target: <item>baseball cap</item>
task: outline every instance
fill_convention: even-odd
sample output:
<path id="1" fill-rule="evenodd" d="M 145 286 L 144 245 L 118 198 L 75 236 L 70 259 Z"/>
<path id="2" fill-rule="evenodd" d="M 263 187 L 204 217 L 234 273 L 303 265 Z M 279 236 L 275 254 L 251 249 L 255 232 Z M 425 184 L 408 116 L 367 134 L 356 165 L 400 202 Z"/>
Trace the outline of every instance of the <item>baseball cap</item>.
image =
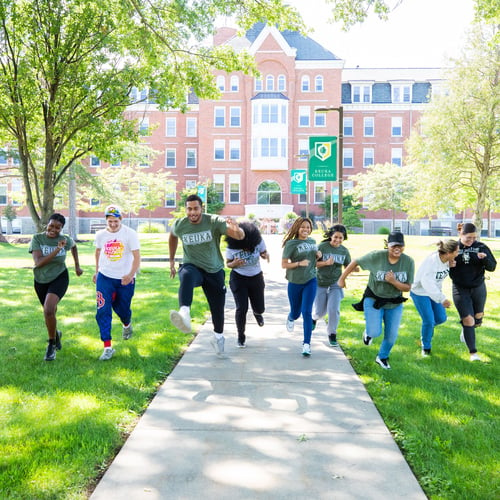
<path id="1" fill-rule="evenodd" d="M 388 236 L 388 247 L 396 246 L 397 245 L 401 246 L 405 246 L 404 237 L 404 236 L 401 232 L 397 231 L 392 231 Z"/>
<path id="2" fill-rule="evenodd" d="M 116 217 L 117 218 L 121 218 L 121 211 L 119 207 L 115 205 L 110 205 L 106 207 L 105 212 L 105 217 L 110 216 Z"/>

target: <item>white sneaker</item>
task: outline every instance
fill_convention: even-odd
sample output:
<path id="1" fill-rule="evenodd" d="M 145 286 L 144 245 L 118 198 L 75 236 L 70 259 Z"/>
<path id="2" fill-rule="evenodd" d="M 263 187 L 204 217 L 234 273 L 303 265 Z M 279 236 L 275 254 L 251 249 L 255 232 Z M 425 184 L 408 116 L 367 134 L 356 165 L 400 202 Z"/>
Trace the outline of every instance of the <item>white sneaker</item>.
<path id="1" fill-rule="evenodd" d="M 480 356 L 476 353 L 472 353 L 471 355 L 470 353 L 470 361 L 481 361 L 481 360 Z"/>
<path id="2" fill-rule="evenodd" d="M 128 326 L 122 326 L 122 337 L 124 340 L 128 340 L 132 337 L 133 333 L 133 330 L 132 325 L 130 322 Z"/>
<path id="3" fill-rule="evenodd" d="M 304 343 L 303 346 L 302 355 L 307 357 L 311 355 L 310 344 Z"/>
<path id="4" fill-rule="evenodd" d="M 191 332 L 191 319 L 189 314 L 184 314 L 178 311 L 172 310 L 170 312 L 170 319 L 173 325 L 177 328 L 182 332 L 187 334 Z"/>
<path id="5" fill-rule="evenodd" d="M 105 347 L 103 352 L 99 359 L 99 360 L 104 361 L 111 359 L 115 352 L 115 349 L 111 347 Z"/>
<path id="6" fill-rule="evenodd" d="M 287 331 L 291 333 L 292 332 L 294 331 L 294 320 L 289 320 L 291 319 L 287 318 L 286 327 Z"/>
<path id="7" fill-rule="evenodd" d="M 219 356 L 225 355 L 224 354 L 224 348 L 225 340 L 224 336 L 219 337 L 221 338 L 217 338 L 216 339 L 215 334 L 210 341 L 211 344 L 214 349 L 215 353 Z"/>

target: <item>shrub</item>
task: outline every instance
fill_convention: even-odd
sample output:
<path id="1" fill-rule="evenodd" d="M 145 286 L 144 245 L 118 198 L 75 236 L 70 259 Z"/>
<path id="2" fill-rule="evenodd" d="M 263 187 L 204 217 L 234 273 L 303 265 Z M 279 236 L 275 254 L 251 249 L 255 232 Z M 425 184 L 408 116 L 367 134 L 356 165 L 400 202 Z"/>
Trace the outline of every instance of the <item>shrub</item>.
<path id="1" fill-rule="evenodd" d="M 377 234 L 386 234 L 386 235 L 390 234 L 390 229 L 386 227 L 383 226 L 379 228 L 378 227 Z"/>
<path id="2" fill-rule="evenodd" d="M 137 231 L 139 233 L 165 233 L 166 231 L 165 227 L 163 224 L 159 223 L 141 223 L 143 224 L 139 224 Z"/>

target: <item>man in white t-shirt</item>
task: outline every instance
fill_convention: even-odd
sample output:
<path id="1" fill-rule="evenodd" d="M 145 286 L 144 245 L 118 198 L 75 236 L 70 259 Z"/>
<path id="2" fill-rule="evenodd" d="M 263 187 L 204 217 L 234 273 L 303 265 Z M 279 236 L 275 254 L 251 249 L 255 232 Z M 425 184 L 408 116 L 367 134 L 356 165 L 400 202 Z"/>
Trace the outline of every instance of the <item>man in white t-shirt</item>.
<path id="1" fill-rule="evenodd" d="M 110 205 L 105 210 L 107 227 L 97 232 L 95 239 L 95 253 L 96 271 L 93 280 L 96 285 L 97 310 L 96 318 L 105 350 L 99 359 L 103 361 L 109 360 L 115 352 L 112 346 L 111 328 L 113 310 L 117 314 L 123 324 L 122 333 L 123 339 L 127 340 L 131 337 L 133 332 L 131 322 L 132 313 L 131 304 L 135 289 L 135 277 L 140 265 L 140 246 L 137 233 L 129 227 L 122 225 L 122 217 L 120 208 L 115 205 Z"/>

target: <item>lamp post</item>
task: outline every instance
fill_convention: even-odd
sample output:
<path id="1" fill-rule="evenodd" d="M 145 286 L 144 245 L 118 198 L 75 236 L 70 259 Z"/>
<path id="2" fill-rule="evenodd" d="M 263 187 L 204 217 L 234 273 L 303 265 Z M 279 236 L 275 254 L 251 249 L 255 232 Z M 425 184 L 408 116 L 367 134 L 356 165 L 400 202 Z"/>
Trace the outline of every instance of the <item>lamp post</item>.
<path id="1" fill-rule="evenodd" d="M 338 223 L 342 224 L 343 200 L 343 106 L 337 107 L 321 107 L 314 110 L 317 112 L 324 112 L 337 111 L 339 116 L 338 145 L 338 164 L 337 169 L 338 191 Z M 331 222 L 333 225 L 333 189 L 331 189 L 330 210 L 331 214 L 330 215 Z"/>

